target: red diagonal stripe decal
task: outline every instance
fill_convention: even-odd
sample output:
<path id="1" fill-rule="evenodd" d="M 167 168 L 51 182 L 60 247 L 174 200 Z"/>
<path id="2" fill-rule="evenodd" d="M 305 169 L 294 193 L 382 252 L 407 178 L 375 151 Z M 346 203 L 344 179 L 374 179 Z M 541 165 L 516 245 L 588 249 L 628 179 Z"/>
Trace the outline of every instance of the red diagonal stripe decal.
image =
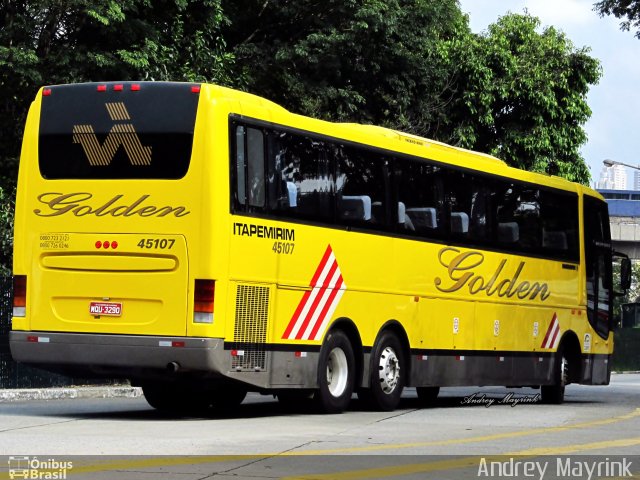
<path id="1" fill-rule="evenodd" d="M 328 245 L 326 250 L 318 267 L 310 283 L 310 286 L 315 287 L 318 280 L 328 260 L 332 253 L 331 245 Z"/>
<path id="2" fill-rule="evenodd" d="M 337 306 L 346 287 L 337 261 L 329 244 L 318 266 L 315 271 L 310 283 L 312 290 L 305 292 L 283 334 L 282 339 L 314 339 L 322 334 L 330 316 Z"/>
<path id="3" fill-rule="evenodd" d="M 328 288 L 327 289 L 328 282 L 325 280 L 324 284 L 316 291 L 316 295 L 309 309 L 307 314 L 304 319 L 300 327 L 296 336 L 296 339 L 301 339 L 308 325 L 322 301 Z M 337 262 L 334 261 L 331 265 L 329 272 L 325 278 L 330 280 L 335 273 L 338 267 Z"/>
<path id="4" fill-rule="evenodd" d="M 556 312 L 553 314 L 552 320 L 547 330 L 546 334 L 542 343 L 541 348 L 550 348 L 554 343 L 556 338 L 559 333 L 559 324 Z"/>

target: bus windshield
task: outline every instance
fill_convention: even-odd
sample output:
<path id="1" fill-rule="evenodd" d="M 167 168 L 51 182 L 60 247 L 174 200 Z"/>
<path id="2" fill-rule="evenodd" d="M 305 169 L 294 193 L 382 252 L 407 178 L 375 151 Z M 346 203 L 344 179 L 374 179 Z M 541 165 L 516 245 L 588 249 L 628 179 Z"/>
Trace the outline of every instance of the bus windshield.
<path id="1" fill-rule="evenodd" d="M 47 179 L 179 179 L 185 175 L 189 167 L 197 108 L 199 87 L 195 84 L 158 83 L 93 83 L 47 87 L 43 91 L 38 144 L 40 174 Z"/>

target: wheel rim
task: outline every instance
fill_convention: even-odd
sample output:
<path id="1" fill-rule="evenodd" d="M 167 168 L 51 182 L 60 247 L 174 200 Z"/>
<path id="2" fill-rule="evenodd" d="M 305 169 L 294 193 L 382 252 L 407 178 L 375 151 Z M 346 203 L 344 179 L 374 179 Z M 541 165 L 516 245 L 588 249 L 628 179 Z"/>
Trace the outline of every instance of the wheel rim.
<path id="1" fill-rule="evenodd" d="M 395 352 L 391 347 L 386 347 L 381 353 L 378 366 L 380 385 L 383 392 L 389 394 L 395 390 L 400 378 L 400 363 L 398 357 Z"/>
<path id="2" fill-rule="evenodd" d="M 334 348 L 330 353 L 328 359 L 326 372 L 328 389 L 332 396 L 337 397 L 341 396 L 346 389 L 348 377 L 348 364 L 346 355 L 341 348 Z"/>

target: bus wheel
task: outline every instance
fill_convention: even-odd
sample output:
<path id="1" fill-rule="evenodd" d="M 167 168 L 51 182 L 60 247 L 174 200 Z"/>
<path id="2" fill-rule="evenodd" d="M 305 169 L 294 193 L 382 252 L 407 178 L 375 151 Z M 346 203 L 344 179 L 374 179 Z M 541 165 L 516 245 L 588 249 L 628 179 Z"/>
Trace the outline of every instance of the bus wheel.
<path id="1" fill-rule="evenodd" d="M 280 403 L 287 405 L 292 405 L 309 400 L 313 397 L 313 392 L 305 389 L 300 390 L 296 389 L 290 389 L 288 390 L 282 390 L 276 393 L 275 396 Z"/>
<path id="2" fill-rule="evenodd" d="M 318 383 L 319 389 L 314 395 L 314 399 L 322 411 L 329 413 L 340 413 L 348 407 L 354 389 L 355 363 L 353 349 L 349 340 L 343 332 L 338 330 L 329 333 L 321 349 L 318 366 Z"/>
<path id="3" fill-rule="evenodd" d="M 416 387 L 416 390 L 419 401 L 420 406 L 427 407 L 434 405 L 439 394 L 440 387 L 436 386 L 430 386 L 426 387 Z"/>
<path id="4" fill-rule="evenodd" d="M 569 381 L 569 359 L 562 344 L 556 353 L 554 371 L 554 383 L 551 385 L 545 385 L 541 386 L 541 402 L 547 404 L 561 404 L 564 400 L 565 388 Z"/>
<path id="5" fill-rule="evenodd" d="M 362 391 L 362 398 L 374 408 L 386 411 L 394 410 L 399 403 L 404 386 L 406 372 L 402 346 L 397 336 L 390 332 L 385 332 L 376 344 L 372 353 L 372 359 L 370 379 L 370 388 Z"/>
<path id="6" fill-rule="evenodd" d="M 199 397 L 194 397 L 180 390 L 161 383 L 146 383 L 142 385 L 142 390 L 145 397 L 150 406 L 160 411 L 177 414 L 189 413 L 194 408 L 199 411 L 204 407 L 204 401 Z"/>
<path id="7" fill-rule="evenodd" d="M 247 389 L 238 385 L 233 385 L 231 386 L 226 386 L 216 391 L 211 397 L 211 403 L 214 409 L 220 409 L 227 410 L 235 408 L 241 404 L 247 395 Z"/>

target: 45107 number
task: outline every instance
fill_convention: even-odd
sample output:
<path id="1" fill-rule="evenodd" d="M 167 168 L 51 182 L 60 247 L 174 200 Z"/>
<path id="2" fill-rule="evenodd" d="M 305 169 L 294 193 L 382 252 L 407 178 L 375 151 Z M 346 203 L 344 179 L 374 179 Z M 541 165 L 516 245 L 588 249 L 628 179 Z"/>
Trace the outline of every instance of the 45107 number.
<path id="1" fill-rule="evenodd" d="M 283 254 L 287 255 L 293 253 L 295 244 L 290 242 L 286 242 L 276 241 L 273 245 L 272 250 L 274 253 L 279 254 Z"/>
<path id="2" fill-rule="evenodd" d="M 175 239 L 141 239 L 137 244 L 138 247 L 144 249 L 171 249 L 175 243 Z"/>

